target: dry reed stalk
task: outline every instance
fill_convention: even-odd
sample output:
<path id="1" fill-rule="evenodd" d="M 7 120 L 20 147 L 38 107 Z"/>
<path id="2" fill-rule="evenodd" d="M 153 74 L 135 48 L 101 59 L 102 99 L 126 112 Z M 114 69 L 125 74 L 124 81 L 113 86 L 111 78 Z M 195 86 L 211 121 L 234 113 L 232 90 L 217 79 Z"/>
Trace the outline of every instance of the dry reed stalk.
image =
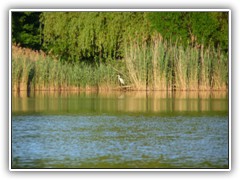
<path id="1" fill-rule="evenodd" d="M 13 45 L 12 46 L 12 57 L 16 59 L 19 57 L 21 57 L 25 59 L 30 59 L 28 60 L 36 61 L 40 59 L 46 59 L 46 54 L 42 51 L 41 50 L 39 51 L 32 50 L 28 48 L 23 48 L 15 44 Z"/>
<path id="2" fill-rule="evenodd" d="M 207 50 L 192 48 L 183 49 L 175 44 L 175 46 L 170 45 L 157 39 L 153 39 L 150 44 L 140 44 L 137 42 L 128 43 L 128 47 L 125 47 L 125 55 L 123 64 L 115 64 L 116 73 L 112 67 L 105 64 L 98 67 L 92 67 L 85 64 L 76 64 L 72 65 L 67 63 L 62 63 L 58 61 L 54 61 L 41 52 L 34 51 L 16 46 L 12 46 L 12 53 L 14 69 L 12 72 L 14 76 L 12 84 L 13 90 L 26 90 L 31 80 L 31 88 L 35 90 L 80 90 L 90 90 L 107 91 L 111 89 L 118 89 L 117 79 L 113 80 L 119 72 L 127 83 L 133 90 L 146 90 L 147 86 L 149 90 L 227 90 L 227 76 L 228 70 L 226 66 L 227 59 L 221 55 L 220 51 L 215 51 L 209 48 Z M 30 79 L 31 71 L 34 71 L 32 79 Z"/>
<path id="3" fill-rule="evenodd" d="M 153 54 L 152 64 L 153 68 L 152 66 L 153 76 L 153 90 L 157 89 L 156 88 L 156 81 L 158 77 L 157 76 L 157 60 L 159 56 L 159 43 L 158 41 L 154 41 Z"/>

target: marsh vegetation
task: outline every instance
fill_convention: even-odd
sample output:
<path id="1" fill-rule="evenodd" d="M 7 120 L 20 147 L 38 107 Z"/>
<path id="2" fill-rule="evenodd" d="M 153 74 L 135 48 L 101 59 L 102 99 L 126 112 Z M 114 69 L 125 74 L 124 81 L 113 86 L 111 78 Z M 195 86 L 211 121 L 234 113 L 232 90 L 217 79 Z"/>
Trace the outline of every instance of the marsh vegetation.
<path id="1" fill-rule="evenodd" d="M 13 12 L 13 21 L 12 70 L 12 86 L 13 90 L 120 90 L 117 75 L 121 75 L 127 85 L 133 90 L 228 90 L 228 12 L 43 12 L 39 13 L 29 12 Z M 17 27 L 17 23 L 22 25 Z"/>

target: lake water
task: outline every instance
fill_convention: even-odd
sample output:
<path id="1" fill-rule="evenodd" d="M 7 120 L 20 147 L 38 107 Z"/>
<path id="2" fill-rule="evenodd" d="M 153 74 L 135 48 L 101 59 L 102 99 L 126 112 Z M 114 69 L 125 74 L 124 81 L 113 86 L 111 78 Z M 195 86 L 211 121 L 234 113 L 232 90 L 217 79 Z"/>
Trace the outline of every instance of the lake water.
<path id="1" fill-rule="evenodd" d="M 86 92 L 35 92 L 31 94 L 23 93 L 17 94 L 12 92 L 12 116 L 11 121 L 12 139 L 12 168 L 117 168 L 220 168 L 229 168 L 229 151 L 228 147 L 229 139 L 228 93 L 224 92 L 164 92 L 106 92 L 102 93 Z"/>

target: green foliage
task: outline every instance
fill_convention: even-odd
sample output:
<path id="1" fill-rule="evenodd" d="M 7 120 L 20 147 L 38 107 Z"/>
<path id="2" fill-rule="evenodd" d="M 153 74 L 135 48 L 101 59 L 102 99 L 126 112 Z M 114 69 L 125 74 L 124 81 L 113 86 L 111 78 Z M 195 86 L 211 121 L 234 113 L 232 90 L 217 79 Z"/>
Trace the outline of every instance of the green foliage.
<path id="1" fill-rule="evenodd" d="M 40 49 L 41 45 L 40 25 L 39 19 L 40 13 L 41 12 L 12 12 L 12 42 L 18 44 L 19 44 L 23 47 L 28 47 L 34 49 Z"/>
<path id="2" fill-rule="evenodd" d="M 16 70 L 13 74 L 15 85 L 23 82 L 31 83 L 35 88 L 58 89 L 100 87 L 110 88 L 118 86 L 117 78 L 117 74 L 121 74 L 125 81 L 136 89 L 169 89 L 190 90 L 226 89 L 228 85 L 228 12 L 44 12 L 36 14 L 31 12 L 16 12 L 13 16 L 13 42 L 20 42 L 21 46 L 40 47 L 38 40 L 40 41 L 40 30 L 42 31 L 44 45 L 41 48 L 48 52 L 48 56 L 39 56 L 39 59 L 29 60 L 22 59 L 16 60 L 20 56 L 16 53 L 13 62 L 13 66 Z M 39 16 L 42 28 L 39 29 Z M 35 20 L 30 21 L 30 17 L 35 17 Z"/>
<path id="3" fill-rule="evenodd" d="M 110 59 L 121 59 L 123 56 L 123 47 L 125 42 L 132 41 L 142 41 L 148 36 L 148 25 L 144 13 L 122 12 L 70 12 L 72 13 L 64 12 L 42 12 L 41 21 L 44 26 L 43 30 L 44 38 L 44 47 L 54 54 L 60 56 L 58 57 L 72 61 L 87 60 L 91 62 L 97 62 L 106 61 Z"/>
<path id="4" fill-rule="evenodd" d="M 151 12 L 147 15 L 150 21 L 153 29 L 155 29 L 162 34 L 164 38 L 173 42 L 180 40 L 185 46 L 192 45 L 204 44 L 206 46 L 214 44 L 216 48 L 219 46 L 226 52 L 228 51 L 228 12 Z"/>
<path id="5" fill-rule="evenodd" d="M 163 35 L 163 37 L 174 42 L 178 39 L 179 41 L 180 37 L 183 41 L 186 41 L 188 37 L 188 26 L 187 15 L 186 13 L 178 12 L 150 12 L 148 15 L 148 17 L 151 23 L 152 28 L 155 29 Z"/>
<path id="6" fill-rule="evenodd" d="M 72 61 L 87 60 L 87 62 L 99 63 L 114 59 L 122 59 L 124 56 L 124 47 L 128 41 L 142 43 L 146 42 L 148 43 L 157 30 L 163 37 L 171 43 L 177 42 L 183 44 L 186 48 L 188 45 L 197 46 L 202 44 L 206 47 L 213 44 L 216 48 L 220 47 L 224 52 L 228 52 L 228 12 L 12 12 L 12 36 L 13 42 L 19 44 L 23 47 L 29 47 L 33 49 L 42 49 L 53 54 L 61 59 Z M 45 46 L 41 46 L 43 40 Z M 40 36 L 42 32 L 43 37 Z"/>
<path id="7" fill-rule="evenodd" d="M 223 12 L 219 13 L 214 13 L 214 15 L 217 20 L 217 29 L 214 34 L 213 37 L 213 41 L 215 45 L 215 47 L 219 46 L 224 52 L 228 53 L 229 37 L 229 24 L 228 20 L 229 16 L 228 12 Z"/>

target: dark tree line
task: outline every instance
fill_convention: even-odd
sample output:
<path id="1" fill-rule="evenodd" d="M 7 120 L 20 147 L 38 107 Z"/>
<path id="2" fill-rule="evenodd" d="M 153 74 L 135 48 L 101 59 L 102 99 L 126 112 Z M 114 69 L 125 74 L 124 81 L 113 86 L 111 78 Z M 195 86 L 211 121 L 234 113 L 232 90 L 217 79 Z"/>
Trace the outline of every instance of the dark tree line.
<path id="1" fill-rule="evenodd" d="M 41 33 L 40 18 L 41 12 L 12 12 L 12 41 L 15 43 L 19 44 L 23 47 L 28 47 L 30 48 L 39 50 L 42 46 L 41 37 Z"/>
<path id="2" fill-rule="evenodd" d="M 192 46 L 197 47 L 203 45 L 204 47 L 213 46 L 222 50 L 227 54 L 228 52 L 228 12 L 12 12 L 12 41 L 21 46 L 39 50 L 40 49 L 53 54 L 61 59 L 71 61 L 87 60 L 96 61 L 106 61 L 114 59 L 120 59 L 124 56 L 124 52 L 129 42 L 134 42 L 138 44 L 145 43 L 152 43 L 152 39 L 159 33 L 163 39 L 173 44 L 177 42 L 184 47 Z"/>

